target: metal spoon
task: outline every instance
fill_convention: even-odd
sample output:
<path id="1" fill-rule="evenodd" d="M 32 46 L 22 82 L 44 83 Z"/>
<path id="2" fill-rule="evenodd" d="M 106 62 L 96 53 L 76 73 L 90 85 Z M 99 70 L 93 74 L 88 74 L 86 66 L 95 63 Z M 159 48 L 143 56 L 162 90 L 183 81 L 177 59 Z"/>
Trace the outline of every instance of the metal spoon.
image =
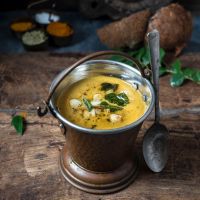
<path id="1" fill-rule="evenodd" d="M 160 124 L 159 96 L 159 64 L 160 66 L 159 57 L 159 33 L 157 30 L 153 30 L 153 31 L 147 34 L 148 42 L 150 50 L 151 60 L 153 75 L 153 80 L 156 100 L 155 101 L 155 121 L 153 125 L 148 129 L 144 137 L 143 142 L 143 153 L 146 163 L 150 169 L 154 172 L 161 172 L 165 166 L 167 162 L 168 156 L 168 139 L 169 133 L 167 129 L 164 125 Z"/>

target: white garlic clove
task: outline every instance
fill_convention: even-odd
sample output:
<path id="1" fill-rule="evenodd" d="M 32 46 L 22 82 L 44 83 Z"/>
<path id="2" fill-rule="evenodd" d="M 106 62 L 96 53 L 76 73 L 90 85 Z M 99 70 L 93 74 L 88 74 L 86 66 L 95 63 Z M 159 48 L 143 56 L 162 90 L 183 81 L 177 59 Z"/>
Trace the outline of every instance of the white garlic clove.
<path id="1" fill-rule="evenodd" d="M 102 99 L 102 95 L 100 94 L 96 94 L 93 96 L 93 100 L 96 101 L 100 101 Z"/>
<path id="2" fill-rule="evenodd" d="M 94 101 L 91 101 L 92 106 L 95 106 L 93 107 L 98 106 L 99 106 L 101 102 L 102 101 L 96 100 L 92 100 Z"/>
<path id="3" fill-rule="evenodd" d="M 112 123 L 116 123 L 121 121 L 122 120 L 122 116 L 117 114 L 111 114 L 110 116 L 110 120 Z"/>
<path id="4" fill-rule="evenodd" d="M 82 103 L 80 103 L 82 102 L 77 99 L 71 99 L 70 102 L 70 106 L 73 108 L 79 108 L 77 107 L 81 106 Z"/>

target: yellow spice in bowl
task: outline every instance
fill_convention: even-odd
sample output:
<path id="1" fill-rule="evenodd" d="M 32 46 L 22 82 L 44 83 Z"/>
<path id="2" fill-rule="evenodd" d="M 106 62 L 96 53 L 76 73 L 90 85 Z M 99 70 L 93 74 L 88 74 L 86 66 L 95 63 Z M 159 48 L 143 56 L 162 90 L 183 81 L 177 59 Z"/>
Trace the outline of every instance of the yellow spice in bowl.
<path id="1" fill-rule="evenodd" d="M 10 25 L 12 26 L 10 28 L 14 31 L 19 32 L 23 32 L 29 30 L 33 28 L 33 23 L 31 22 L 16 22 Z"/>
<path id="2" fill-rule="evenodd" d="M 72 33 L 73 35 L 73 31 L 72 29 L 67 23 L 61 22 L 54 22 L 50 23 L 47 27 L 47 32 L 51 35 L 59 37 L 66 37 L 71 35 Z"/>

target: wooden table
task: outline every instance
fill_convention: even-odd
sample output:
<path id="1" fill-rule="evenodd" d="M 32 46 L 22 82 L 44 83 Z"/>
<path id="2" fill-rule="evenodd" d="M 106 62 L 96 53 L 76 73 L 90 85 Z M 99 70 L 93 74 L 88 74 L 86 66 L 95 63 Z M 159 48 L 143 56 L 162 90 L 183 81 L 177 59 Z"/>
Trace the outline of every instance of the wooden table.
<path id="1" fill-rule="evenodd" d="M 60 173 L 58 167 L 58 162 L 59 150 L 63 145 L 65 140 L 58 127 L 57 121 L 50 115 L 40 118 L 36 115 L 36 106 L 40 104 L 41 100 L 47 97 L 50 84 L 55 75 L 63 69 L 76 61 L 81 55 L 60 55 L 44 53 L 29 53 L 18 55 L 1 55 L 0 58 L 0 199 L 23 200 L 35 200 L 39 199 L 52 200 L 70 199 L 95 200 L 122 199 L 126 200 L 130 199 L 141 200 L 158 200 L 162 199 L 171 200 L 183 199 L 188 200 L 195 200 L 200 199 L 200 90 L 200 86 L 190 82 L 179 88 L 171 88 L 169 85 L 169 76 L 161 77 L 161 91 L 160 98 L 162 109 L 162 122 L 167 126 L 170 131 L 170 138 L 169 159 L 166 167 L 162 173 L 155 174 L 148 169 L 143 160 L 141 162 L 141 168 L 137 179 L 126 189 L 117 193 L 108 195 L 94 195 L 83 192 L 73 187 L 67 183 Z M 17 135 L 14 129 L 10 124 L 11 120 L 11 115 L 15 113 L 26 112 L 27 114 L 26 118 L 28 123 L 27 130 L 23 136 Z M 200 54 L 182 56 L 181 59 L 185 65 L 200 67 Z M 141 145 L 144 132 L 153 123 L 153 114 L 144 124 L 137 140 L 137 145 L 138 151 L 141 155 Z"/>

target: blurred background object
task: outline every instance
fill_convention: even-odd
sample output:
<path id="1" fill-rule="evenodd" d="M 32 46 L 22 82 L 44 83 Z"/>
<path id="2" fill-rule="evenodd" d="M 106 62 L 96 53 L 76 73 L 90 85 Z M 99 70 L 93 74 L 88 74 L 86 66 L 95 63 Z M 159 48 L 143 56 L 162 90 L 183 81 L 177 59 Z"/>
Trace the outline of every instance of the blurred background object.
<path id="1" fill-rule="evenodd" d="M 73 37 L 67 38 L 64 42 L 58 43 L 64 45 L 58 45 L 54 46 L 55 42 L 52 42 L 52 37 L 47 33 L 50 41 L 48 50 L 59 52 L 88 52 L 102 50 L 109 48 L 117 48 L 127 46 L 130 48 L 138 48 L 144 40 L 145 33 L 153 28 L 159 29 L 161 35 L 161 39 L 164 38 L 161 42 L 161 46 L 167 50 L 175 49 L 177 56 L 185 46 L 185 51 L 199 51 L 200 43 L 199 34 L 200 20 L 199 16 L 200 6 L 200 2 L 196 0 L 181 0 L 177 1 L 167 0 L 88 0 L 24 0 L 13 1 L 9 0 L 1 2 L 0 11 L 0 16 L 2 20 L 0 26 L 1 30 L 0 35 L 0 40 L 2 44 L 0 47 L 0 52 L 23 52 L 24 50 L 21 40 L 14 38 L 9 28 L 13 22 L 22 18 L 31 18 L 38 28 L 42 28 L 46 33 L 46 26 L 52 22 L 62 22 L 70 24 L 73 30 Z M 172 7 L 166 7 L 176 1 L 186 9 L 181 11 L 177 8 L 173 10 Z M 148 17 L 140 17 L 140 13 L 148 9 Z M 176 31 L 176 37 L 172 37 L 169 33 L 174 31 Z M 190 40 L 192 25 L 191 19 L 193 22 L 193 30 L 191 39 Z M 192 18 L 183 16 L 191 16 L 188 11 L 192 11 Z M 167 17 L 163 14 L 168 8 Z M 171 12 L 174 16 L 174 19 L 170 18 Z M 169 41 L 173 41 L 169 49 Z M 63 38 L 58 38 L 62 40 Z"/>

